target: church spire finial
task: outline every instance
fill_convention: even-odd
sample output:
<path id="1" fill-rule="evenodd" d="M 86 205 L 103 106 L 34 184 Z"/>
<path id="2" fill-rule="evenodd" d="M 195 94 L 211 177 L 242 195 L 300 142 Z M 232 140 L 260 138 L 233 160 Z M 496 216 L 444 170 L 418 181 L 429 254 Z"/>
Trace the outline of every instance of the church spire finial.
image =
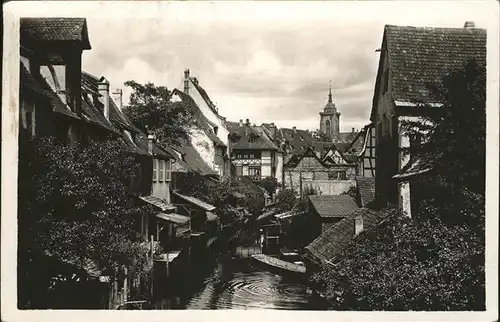
<path id="1" fill-rule="evenodd" d="M 331 103 L 332 103 L 332 98 L 331 85 L 331 81 L 330 79 L 329 86 L 329 95 L 328 102 Z"/>

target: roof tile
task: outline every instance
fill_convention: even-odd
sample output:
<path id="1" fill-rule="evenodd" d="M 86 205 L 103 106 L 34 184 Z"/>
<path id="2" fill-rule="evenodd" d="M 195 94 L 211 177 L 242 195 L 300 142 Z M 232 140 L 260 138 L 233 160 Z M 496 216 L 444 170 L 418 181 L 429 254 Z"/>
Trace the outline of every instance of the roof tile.
<path id="1" fill-rule="evenodd" d="M 358 189 L 360 196 L 361 202 L 361 206 L 364 207 L 375 199 L 375 178 L 373 177 L 356 177 L 356 180 Z"/>
<path id="2" fill-rule="evenodd" d="M 476 59 L 479 64 L 485 66 L 486 62 L 486 30 L 477 28 L 428 28 L 386 25 L 385 30 L 385 35 L 391 70 L 391 74 L 393 98 L 395 101 L 410 102 L 437 103 L 429 95 L 427 84 L 436 84 L 441 82 L 442 77 L 454 70 L 462 68 L 468 59 Z"/>
<path id="3" fill-rule="evenodd" d="M 355 200 L 351 196 L 347 195 L 312 195 L 308 197 L 313 207 L 316 211 L 321 217 L 346 217 L 359 208 Z"/>
<path id="4" fill-rule="evenodd" d="M 73 41 L 81 42 L 83 49 L 91 49 L 85 18 L 21 18 L 20 37 L 22 43 L 29 42 L 52 41 Z"/>
<path id="5" fill-rule="evenodd" d="M 325 231 L 317 238 L 310 243 L 306 248 L 306 256 L 311 255 L 314 260 L 325 261 L 331 261 L 336 256 L 349 247 L 355 235 L 355 229 L 354 218 L 361 215 L 363 219 L 363 229 L 368 230 L 379 224 L 390 213 L 386 212 L 379 212 L 371 210 L 367 208 L 361 208 L 351 213 L 347 218 L 346 218 L 335 224 Z"/>

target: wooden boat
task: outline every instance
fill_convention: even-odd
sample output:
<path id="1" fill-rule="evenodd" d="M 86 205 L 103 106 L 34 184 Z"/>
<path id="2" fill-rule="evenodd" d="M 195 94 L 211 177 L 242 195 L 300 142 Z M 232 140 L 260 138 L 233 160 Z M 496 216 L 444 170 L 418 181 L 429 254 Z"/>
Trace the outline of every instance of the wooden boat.
<path id="1" fill-rule="evenodd" d="M 283 273 L 306 274 L 306 268 L 303 264 L 299 263 L 293 263 L 282 260 L 277 258 L 262 254 L 251 255 L 256 262 L 261 264 L 271 271 L 281 275 Z"/>

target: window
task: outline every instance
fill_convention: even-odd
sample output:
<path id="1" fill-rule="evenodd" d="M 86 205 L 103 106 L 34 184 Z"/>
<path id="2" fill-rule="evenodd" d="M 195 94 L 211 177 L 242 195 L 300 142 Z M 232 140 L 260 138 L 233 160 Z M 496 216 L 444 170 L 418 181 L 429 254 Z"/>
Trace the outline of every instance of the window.
<path id="1" fill-rule="evenodd" d="M 170 181 L 171 179 L 171 161 L 169 160 L 170 161 L 165 161 L 165 181 Z"/>
<path id="2" fill-rule="evenodd" d="M 339 171 L 335 172 L 329 172 L 328 175 L 328 179 L 331 180 L 346 180 L 346 172 L 344 171 Z"/>
<path id="3" fill-rule="evenodd" d="M 214 132 L 217 136 L 218 131 L 218 127 L 216 125 L 214 128 Z"/>
<path id="4" fill-rule="evenodd" d="M 235 167 L 236 176 L 242 176 L 243 174 L 242 166 L 240 165 L 239 165 Z"/>
<path id="5" fill-rule="evenodd" d="M 325 125 L 326 131 L 326 135 L 330 135 L 331 133 L 331 125 L 329 120 L 326 120 Z"/>
<path id="6" fill-rule="evenodd" d="M 157 181 L 158 179 L 158 161 L 157 159 L 153 159 L 153 181 Z"/>
<path id="7" fill-rule="evenodd" d="M 249 167 L 248 171 L 248 175 L 253 178 L 258 179 L 260 179 L 261 175 L 261 168 L 259 167 Z"/>
<path id="8" fill-rule="evenodd" d="M 248 155 L 246 153 L 243 158 L 246 159 L 248 159 Z"/>
<path id="9" fill-rule="evenodd" d="M 249 157 L 250 159 L 254 159 L 255 157 L 255 155 L 254 154 L 250 154 Z"/>
<path id="10" fill-rule="evenodd" d="M 159 180 L 160 182 L 164 181 L 164 173 L 165 161 L 163 160 L 158 160 L 159 164 L 159 176 L 158 174 Z"/>

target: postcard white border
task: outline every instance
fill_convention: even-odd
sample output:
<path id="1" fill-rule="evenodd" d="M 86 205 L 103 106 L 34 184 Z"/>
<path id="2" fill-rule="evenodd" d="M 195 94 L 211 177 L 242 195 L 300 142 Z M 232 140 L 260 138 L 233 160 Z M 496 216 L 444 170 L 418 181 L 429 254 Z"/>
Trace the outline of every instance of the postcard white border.
<path id="1" fill-rule="evenodd" d="M 34 310 L 20 311 L 16 309 L 17 295 L 16 281 L 17 231 L 17 153 L 19 86 L 19 17 L 25 16 L 40 17 L 54 16 L 105 17 L 124 20 L 128 17 L 158 17 L 158 6 L 183 7 L 190 4 L 177 2 L 93 1 L 60 1 L 54 2 L 34 1 L 7 2 L 4 6 L 4 26 L 2 96 L 2 190 L 1 245 L 1 318 L 6 321 L 86 321 L 90 320 L 151 321 L 169 320 L 174 321 L 218 321 L 222 319 L 256 321 L 292 321 L 296 320 L 327 321 L 337 320 L 346 321 L 492 321 L 498 319 L 498 204 L 499 88 L 499 24 L 499 10 L 497 1 L 438 1 L 429 2 L 407 1 L 352 1 L 346 2 L 334 1 L 338 11 L 354 14 L 368 20 L 379 12 L 401 5 L 424 9 L 430 14 L 452 15 L 456 8 L 484 6 L 490 14 L 484 19 L 482 28 L 488 28 L 487 109 L 487 218 L 486 222 L 487 234 L 486 268 L 487 312 L 351 312 L 275 311 L 271 310 L 243 311 L 234 310 L 226 311 L 126 311 Z M 294 8 L 287 17 L 292 21 L 308 14 L 327 14 L 327 11 L 312 10 L 302 2 L 224 2 L 199 3 L 197 9 L 206 11 L 207 19 L 225 19 L 228 10 L 244 19 L 248 12 L 260 6 L 264 10 L 259 10 L 262 21 L 272 21 L 274 17 L 283 15 L 283 7 Z M 189 11 L 180 11 L 179 19 L 187 18 Z M 439 13 L 432 9 L 435 4 L 447 12 Z M 338 19 L 348 19 L 349 15 L 331 14 Z"/>

